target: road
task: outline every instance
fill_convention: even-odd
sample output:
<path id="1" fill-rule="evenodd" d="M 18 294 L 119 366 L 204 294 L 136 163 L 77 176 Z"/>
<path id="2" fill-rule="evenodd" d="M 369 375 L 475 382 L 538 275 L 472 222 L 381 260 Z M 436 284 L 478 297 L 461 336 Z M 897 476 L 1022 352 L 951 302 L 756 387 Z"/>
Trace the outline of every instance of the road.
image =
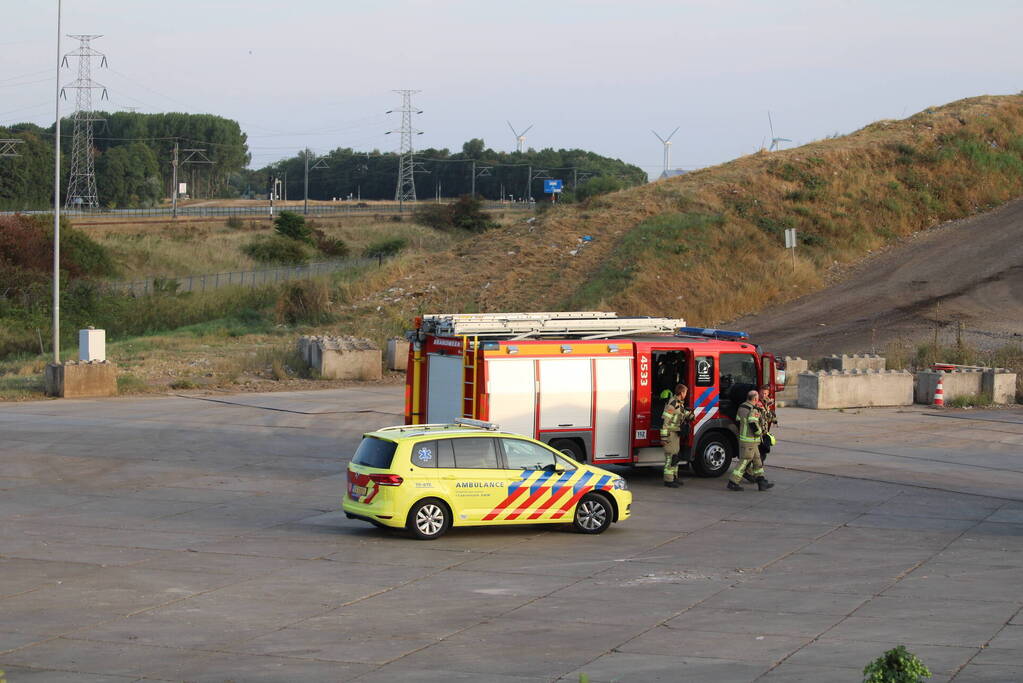
<path id="1" fill-rule="evenodd" d="M 730 329 L 748 330 L 758 343 L 784 354 L 814 358 L 835 353 L 883 352 L 887 343 L 902 340 L 912 345 L 932 340 L 936 322 L 939 327 L 939 342 L 949 346 L 955 341 L 956 320 L 963 321 L 965 342 L 979 348 L 994 348 L 1023 342 L 1023 198 L 990 212 L 940 226 L 917 235 L 867 261 L 836 285 L 797 300 L 727 324 Z"/>
<path id="2" fill-rule="evenodd" d="M 400 421 L 401 387 L 370 386 L 319 392 L 36 402 L 0 406 L 0 663 L 8 681 L 242 680 L 247 681 L 577 681 L 583 672 L 593 681 L 859 681 L 864 664 L 895 644 L 904 644 L 930 667 L 937 681 L 1023 680 L 1023 571 L 1023 410 L 968 412 L 884 409 L 837 412 L 782 409 L 779 451 L 767 462 L 775 490 L 728 493 L 722 480 L 688 479 L 680 491 L 660 487 L 658 471 L 624 471 L 635 494 L 634 517 L 596 538 L 547 527 L 456 529 L 436 542 L 419 542 L 345 518 L 338 510 L 346 460 L 365 430 Z"/>

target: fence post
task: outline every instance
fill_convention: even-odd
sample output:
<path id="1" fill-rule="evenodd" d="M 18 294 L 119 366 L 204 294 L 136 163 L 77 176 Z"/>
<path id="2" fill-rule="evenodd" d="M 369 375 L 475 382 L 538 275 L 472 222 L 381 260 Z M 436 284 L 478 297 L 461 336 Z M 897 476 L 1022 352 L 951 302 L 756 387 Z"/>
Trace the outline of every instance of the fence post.
<path id="1" fill-rule="evenodd" d="M 206 275 L 202 275 L 204 276 L 201 276 L 202 284 L 202 292 L 205 292 L 206 288 Z"/>

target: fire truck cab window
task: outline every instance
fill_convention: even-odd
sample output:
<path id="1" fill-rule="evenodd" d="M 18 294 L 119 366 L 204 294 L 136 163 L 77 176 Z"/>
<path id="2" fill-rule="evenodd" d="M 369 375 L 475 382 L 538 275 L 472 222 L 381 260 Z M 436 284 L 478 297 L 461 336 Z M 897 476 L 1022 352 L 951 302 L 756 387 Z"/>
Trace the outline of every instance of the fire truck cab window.
<path id="1" fill-rule="evenodd" d="M 721 353 L 719 359 L 719 387 L 721 403 L 721 410 L 732 417 L 740 404 L 744 401 L 747 393 L 752 389 L 757 389 L 757 374 L 755 358 L 752 354 L 742 353 Z"/>
<path id="2" fill-rule="evenodd" d="M 686 351 L 653 351 L 653 364 L 652 392 L 651 427 L 658 430 L 662 422 L 662 412 L 667 401 L 676 386 L 680 383 L 687 384 Z M 666 389 L 669 393 L 669 397 L 661 397 Z M 691 397 L 686 402 L 692 401 Z"/>

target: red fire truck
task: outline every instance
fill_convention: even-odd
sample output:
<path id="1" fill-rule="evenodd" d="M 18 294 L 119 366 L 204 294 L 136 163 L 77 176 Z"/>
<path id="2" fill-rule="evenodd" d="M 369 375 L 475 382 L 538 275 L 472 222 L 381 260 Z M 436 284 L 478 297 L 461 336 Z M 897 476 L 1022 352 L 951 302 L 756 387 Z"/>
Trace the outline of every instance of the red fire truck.
<path id="1" fill-rule="evenodd" d="M 536 438 L 580 461 L 596 464 L 663 465 L 663 452 L 659 432 L 663 407 L 673 388 L 681 382 L 690 388 L 686 403 L 696 416 L 683 440 L 683 455 L 697 475 L 712 477 L 725 473 L 737 451 L 735 413 L 749 390 L 767 385 L 771 397 L 784 386 L 784 369 L 771 353 L 764 353 L 741 332 L 685 327 L 685 320 L 664 318 L 627 318 L 604 312 L 427 315 L 416 319 L 416 329 L 408 333 L 410 342 L 405 415 L 407 424 L 446 423 L 462 417 L 498 422 L 502 428 Z"/>

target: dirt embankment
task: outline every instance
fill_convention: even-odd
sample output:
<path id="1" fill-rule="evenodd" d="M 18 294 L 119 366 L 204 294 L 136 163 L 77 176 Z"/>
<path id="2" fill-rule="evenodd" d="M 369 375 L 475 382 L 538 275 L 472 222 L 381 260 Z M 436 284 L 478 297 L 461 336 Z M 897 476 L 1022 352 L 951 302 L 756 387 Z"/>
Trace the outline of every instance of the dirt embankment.
<path id="1" fill-rule="evenodd" d="M 1023 199 L 1018 199 L 990 212 L 945 224 L 917 234 L 859 265 L 838 284 L 786 304 L 732 321 L 726 326 L 749 331 L 758 342 L 779 353 L 813 358 L 832 353 L 883 352 L 888 343 L 901 340 L 911 343 L 933 341 L 936 327 L 940 343 L 953 343 L 961 320 L 963 342 L 985 350 L 1023 341 Z"/>

